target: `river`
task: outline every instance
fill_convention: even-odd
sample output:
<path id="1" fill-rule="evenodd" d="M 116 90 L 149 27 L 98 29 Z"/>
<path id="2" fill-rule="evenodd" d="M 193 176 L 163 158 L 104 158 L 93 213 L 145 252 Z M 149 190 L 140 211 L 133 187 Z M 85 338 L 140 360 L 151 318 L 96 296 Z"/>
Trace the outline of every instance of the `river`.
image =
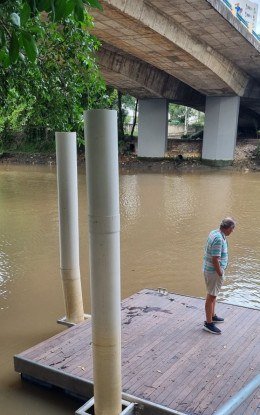
<path id="1" fill-rule="evenodd" d="M 260 273 L 260 218 L 259 214 L 260 196 L 260 172 L 203 171 L 199 172 L 164 174 L 137 173 L 120 175 L 122 299 L 143 288 L 165 287 L 168 291 L 195 296 L 205 296 L 205 290 L 201 272 L 203 249 L 208 232 L 217 227 L 224 216 L 232 215 L 237 220 L 237 227 L 229 239 L 230 264 L 226 273 L 227 277 L 220 299 L 226 302 L 260 309 L 259 277 Z M 0 257 L 0 324 L 1 330 L 0 353 L 0 415 L 12 415 L 18 411 L 20 415 L 71 415 L 81 404 L 60 392 L 46 389 L 20 380 L 19 375 L 13 371 L 12 356 L 65 329 L 56 324 L 56 320 L 64 315 L 64 309 L 59 267 L 58 221 L 56 178 L 56 166 L 23 166 L 1 165 L 0 170 L 0 212 L 1 216 Z M 79 180 L 80 256 L 85 312 L 90 313 L 88 269 L 88 238 L 86 188 L 84 169 L 79 170 Z"/>

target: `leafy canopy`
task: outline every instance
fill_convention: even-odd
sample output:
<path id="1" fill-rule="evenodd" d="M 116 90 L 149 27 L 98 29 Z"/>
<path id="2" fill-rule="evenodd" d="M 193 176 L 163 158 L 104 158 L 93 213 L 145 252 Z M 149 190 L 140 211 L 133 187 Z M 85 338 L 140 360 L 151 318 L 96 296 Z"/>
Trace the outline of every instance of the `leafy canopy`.
<path id="1" fill-rule="evenodd" d="M 42 21 L 49 21 L 57 25 L 68 18 L 72 19 L 75 23 L 84 24 L 86 19 L 85 7 L 102 8 L 98 0 L 4 0 L 0 0 L 0 65 L 7 67 L 15 63 L 20 59 L 23 60 L 27 59 L 34 63 L 39 53 L 38 46 L 38 39 L 42 34 Z"/>
<path id="2" fill-rule="evenodd" d="M 50 142 L 53 146 L 53 131 L 77 131 L 79 136 L 82 132 L 83 123 L 82 119 L 83 109 L 94 108 L 102 106 L 109 107 L 114 99 L 115 93 L 107 90 L 99 71 L 94 55 L 99 46 L 97 39 L 88 32 L 92 24 L 92 19 L 84 5 L 100 7 L 97 0 L 88 1 L 74 0 L 38 0 L 34 1 L 24 0 L 6 1 L 0 0 L 0 68 L 0 133 L 4 147 L 9 146 L 21 134 L 27 139 L 39 137 L 39 145 L 46 145 L 47 131 L 51 132 Z M 37 131 L 36 137 L 33 131 Z"/>
<path id="3" fill-rule="evenodd" d="M 11 139 L 18 132 L 25 131 L 28 138 L 35 129 L 55 131 L 77 131 L 79 136 L 82 135 L 83 125 L 82 119 L 83 109 L 103 107 L 109 107 L 114 99 L 110 92 L 106 88 L 105 83 L 100 74 L 94 55 L 100 43 L 85 28 L 77 27 L 72 19 L 66 19 L 58 30 L 52 22 L 43 22 L 42 33 L 48 33 L 48 36 L 42 36 L 38 41 L 39 57 L 35 63 L 19 60 L 14 64 L 6 68 L 0 68 L 0 134 Z M 39 137 L 43 142 L 47 137 Z M 88 23 L 91 25 L 91 18 Z"/>

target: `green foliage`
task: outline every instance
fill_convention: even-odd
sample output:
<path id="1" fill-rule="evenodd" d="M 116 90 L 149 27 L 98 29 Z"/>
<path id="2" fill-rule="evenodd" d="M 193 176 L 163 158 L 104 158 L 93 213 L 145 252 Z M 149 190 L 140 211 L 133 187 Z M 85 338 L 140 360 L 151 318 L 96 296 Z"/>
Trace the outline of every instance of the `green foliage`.
<path id="1" fill-rule="evenodd" d="M 184 124 L 185 118 L 185 109 L 186 107 L 180 105 L 174 104 L 169 104 L 169 111 L 170 121 L 169 119 L 170 124 L 175 125 L 177 125 Z"/>
<path id="2" fill-rule="evenodd" d="M 133 96 L 126 94 L 122 96 L 122 104 L 124 108 L 126 111 L 127 113 L 127 109 L 135 110 L 136 100 Z"/>
<path id="3" fill-rule="evenodd" d="M 42 30 L 42 21 L 51 22 L 57 26 L 62 23 L 68 18 L 72 19 L 77 24 L 84 25 L 88 19 L 88 14 L 85 7 L 93 7 L 103 10 L 98 0 L 22 0 L 4 1 L 0 1 L 0 64 L 5 68 L 15 63 L 19 59 L 23 60 L 27 59 L 31 62 L 35 61 L 38 55 L 38 50 L 37 43 L 43 34 Z"/>
<path id="4" fill-rule="evenodd" d="M 115 90 L 107 90 L 104 82 L 100 75 L 93 53 L 98 49 L 99 43 L 87 30 L 92 24 L 90 16 L 85 20 L 84 27 L 80 24 L 78 26 L 72 18 L 67 18 L 58 28 L 55 23 L 42 20 L 38 27 L 39 33 L 49 34 L 38 38 L 39 57 L 36 62 L 25 60 L 18 60 L 13 64 L 6 67 L 0 66 L 0 133 L 5 148 L 14 148 L 22 145 L 22 139 L 29 143 L 34 143 L 37 150 L 54 150 L 54 131 L 76 131 L 81 144 L 83 137 L 83 110 L 87 109 L 112 106 L 116 95 Z M 14 136 L 18 137 L 18 140 L 14 140 Z"/>
<path id="5" fill-rule="evenodd" d="M 20 131 L 20 124 L 25 124 L 28 118 L 28 109 L 32 105 L 32 101 L 28 99 L 27 103 L 23 98 L 20 97 L 18 93 L 14 88 L 10 88 L 7 95 L 5 105 L 2 105 L 1 109 L 0 126 L 0 133 L 5 132 L 3 133 L 8 134 L 8 131 Z M 10 112 L 9 108 L 13 108 Z"/>
<path id="6" fill-rule="evenodd" d="M 92 20 L 88 12 L 90 6 L 102 10 L 99 0 L 17 0 L 11 1 L 0 0 L 0 135 L 2 148 L 9 149 L 16 151 L 21 147 L 32 150 L 54 150 L 54 131 L 76 131 L 81 145 L 83 141 L 83 109 L 106 107 L 119 109 L 117 91 L 106 87 L 101 77 L 93 54 L 99 48 L 99 42 L 89 34 L 89 29 L 92 25 Z M 121 95 L 120 112 L 120 121 L 123 125 L 127 115 L 127 108 L 135 108 L 135 99 L 129 96 Z"/>
<path id="7" fill-rule="evenodd" d="M 170 115 L 169 123 L 173 125 L 178 125 L 185 124 L 185 117 L 188 124 L 194 126 L 199 127 L 203 127 L 204 125 L 204 115 L 203 113 L 189 107 L 187 107 L 180 105 L 174 104 L 170 104 L 169 107 L 169 117 Z"/>
<path id="8" fill-rule="evenodd" d="M 111 107 L 112 109 L 116 109 L 118 112 L 118 125 L 119 135 L 120 139 L 124 140 L 125 139 L 126 131 L 126 124 L 129 123 L 130 118 L 129 115 L 129 109 L 130 109 L 134 111 L 136 106 L 136 98 L 127 94 L 123 94 L 116 90 L 114 90 L 114 92 L 111 96 Z"/>

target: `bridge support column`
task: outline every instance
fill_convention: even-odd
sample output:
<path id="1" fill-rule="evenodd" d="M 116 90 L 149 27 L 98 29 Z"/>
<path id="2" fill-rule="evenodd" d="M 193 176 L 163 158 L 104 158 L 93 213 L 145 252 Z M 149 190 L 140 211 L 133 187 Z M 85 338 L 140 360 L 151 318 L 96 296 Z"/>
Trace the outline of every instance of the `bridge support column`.
<path id="1" fill-rule="evenodd" d="M 217 166 L 223 166 L 231 164 L 233 160 L 236 142 L 240 97 L 237 96 L 233 97 L 207 97 L 206 102 L 205 121 L 203 142 L 202 155 L 202 159 L 205 163 Z"/>
<path id="2" fill-rule="evenodd" d="M 138 133 L 138 157 L 145 157 L 160 158 L 165 156 L 167 142 L 168 130 L 168 101 L 165 99 L 144 99 L 139 101 Z"/>

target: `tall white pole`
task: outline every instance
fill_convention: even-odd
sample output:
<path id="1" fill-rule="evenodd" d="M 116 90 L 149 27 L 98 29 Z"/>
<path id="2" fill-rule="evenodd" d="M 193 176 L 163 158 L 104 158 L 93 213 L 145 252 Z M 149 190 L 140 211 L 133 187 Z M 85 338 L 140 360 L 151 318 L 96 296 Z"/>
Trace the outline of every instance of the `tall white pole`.
<path id="1" fill-rule="evenodd" d="M 122 411 L 121 402 L 121 321 L 120 290 L 120 230 L 119 197 L 118 152 L 117 115 L 116 110 L 89 110 L 84 113 L 86 150 L 86 165 L 88 196 L 90 252 L 91 307 L 93 346 L 94 403 L 95 415 L 117 415 Z"/>
<path id="2" fill-rule="evenodd" d="M 77 172 L 76 132 L 55 132 L 56 142 L 57 177 L 58 189 L 59 223 L 60 249 L 60 267 L 65 301 L 66 317 L 65 321 L 76 324 L 84 320 L 84 315 L 80 274 L 79 257 L 79 239 L 78 216 L 78 195 Z"/>

